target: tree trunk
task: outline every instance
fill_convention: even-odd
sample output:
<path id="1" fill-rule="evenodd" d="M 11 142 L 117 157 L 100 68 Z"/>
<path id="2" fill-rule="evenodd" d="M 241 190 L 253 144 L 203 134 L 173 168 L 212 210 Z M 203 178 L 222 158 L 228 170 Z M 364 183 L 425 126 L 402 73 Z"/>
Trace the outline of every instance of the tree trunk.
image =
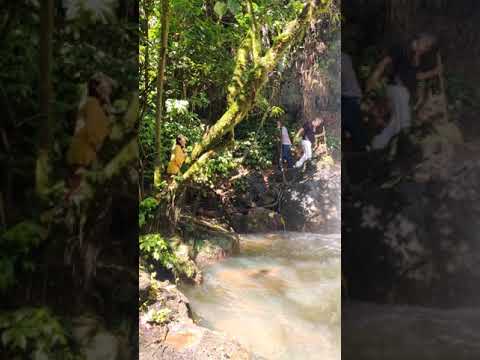
<path id="1" fill-rule="evenodd" d="M 144 79 L 145 93 L 147 89 L 149 81 L 149 74 L 148 72 L 150 59 L 149 58 L 150 49 L 149 36 L 149 17 L 150 13 L 149 4 L 149 0 L 144 0 L 143 6 L 145 23 L 145 48 L 144 71 Z"/>
<path id="2" fill-rule="evenodd" d="M 40 106 L 40 114 L 42 120 L 40 124 L 40 141 L 36 169 L 36 190 L 39 195 L 43 195 L 48 187 L 49 179 L 49 150 L 52 139 L 53 119 L 51 106 L 52 98 L 52 81 L 51 77 L 52 71 L 52 41 L 54 22 L 54 0 L 46 0 L 41 1 L 40 18 L 40 46 L 39 61 L 40 76 L 39 80 Z"/>
<path id="3" fill-rule="evenodd" d="M 157 79 L 157 105 L 156 128 L 156 157 L 154 173 L 154 184 L 157 188 L 160 184 L 161 178 L 161 155 L 162 151 L 161 140 L 161 125 L 163 120 L 164 100 L 164 91 L 166 59 L 168 43 L 169 19 L 170 5 L 168 0 L 162 0 L 161 32 L 161 46 L 159 52 L 159 59 Z"/>

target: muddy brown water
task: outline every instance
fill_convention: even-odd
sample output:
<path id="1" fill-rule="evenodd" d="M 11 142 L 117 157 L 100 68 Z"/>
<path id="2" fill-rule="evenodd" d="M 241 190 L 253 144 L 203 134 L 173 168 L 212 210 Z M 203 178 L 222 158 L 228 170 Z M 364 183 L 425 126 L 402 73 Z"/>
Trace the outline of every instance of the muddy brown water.
<path id="1" fill-rule="evenodd" d="M 341 270 L 340 257 L 341 244 L 339 235 L 328 235 L 297 233 L 284 233 L 247 236 L 242 237 L 240 255 L 227 259 L 204 270 L 204 283 L 197 287 L 187 287 L 182 289 L 190 301 L 192 309 L 201 325 L 227 334 L 236 339 L 259 359 L 280 360 L 286 359 L 317 360 L 332 360 L 340 359 Z"/>

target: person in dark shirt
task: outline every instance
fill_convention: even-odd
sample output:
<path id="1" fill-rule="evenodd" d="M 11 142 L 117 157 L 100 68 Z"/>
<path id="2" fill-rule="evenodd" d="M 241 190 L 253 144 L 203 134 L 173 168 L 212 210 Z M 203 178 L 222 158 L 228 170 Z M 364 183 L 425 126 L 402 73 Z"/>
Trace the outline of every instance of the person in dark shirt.
<path id="1" fill-rule="evenodd" d="M 313 125 L 311 121 L 306 121 L 303 126 L 303 139 L 307 139 L 311 142 L 312 146 L 313 147 L 315 143 L 315 136 L 314 129 Z"/>
<path id="2" fill-rule="evenodd" d="M 426 70 L 424 60 L 425 56 L 433 50 L 436 43 L 436 38 L 429 34 L 420 34 L 406 46 L 397 46 L 393 47 L 375 69 L 367 84 L 367 91 L 370 91 L 377 87 L 381 79 L 387 71 L 387 67 L 390 67 L 390 71 L 387 75 L 388 84 L 387 89 L 387 95 L 390 101 L 392 108 L 392 118 L 387 127 L 378 135 L 372 140 L 372 148 L 382 148 L 386 146 L 392 137 L 396 136 L 401 130 L 408 129 L 411 125 L 411 112 L 410 99 L 415 95 L 418 81 L 429 79 L 438 76 L 441 72 L 441 67 L 439 66 L 432 70 Z"/>

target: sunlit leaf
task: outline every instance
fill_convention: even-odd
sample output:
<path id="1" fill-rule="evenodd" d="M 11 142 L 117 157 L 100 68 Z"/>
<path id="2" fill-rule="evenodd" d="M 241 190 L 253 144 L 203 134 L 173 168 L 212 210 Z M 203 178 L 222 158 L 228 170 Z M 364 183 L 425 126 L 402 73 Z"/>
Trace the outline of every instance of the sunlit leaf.
<path id="1" fill-rule="evenodd" d="M 214 7 L 214 10 L 216 14 L 219 18 L 222 18 L 225 14 L 227 10 L 227 5 L 223 2 L 217 2 Z"/>

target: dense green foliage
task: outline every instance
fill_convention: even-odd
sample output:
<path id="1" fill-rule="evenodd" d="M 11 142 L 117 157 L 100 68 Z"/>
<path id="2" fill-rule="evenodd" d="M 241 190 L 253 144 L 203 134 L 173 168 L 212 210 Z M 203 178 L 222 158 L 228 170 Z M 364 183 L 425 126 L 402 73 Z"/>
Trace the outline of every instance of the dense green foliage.
<path id="1" fill-rule="evenodd" d="M 162 122 L 162 164 L 165 169 L 170 157 L 170 151 L 177 135 L 182 134 L 188 138 L 188 153 L 198 143 L 208 127 L 215 123 L 227 108 L 227 89 L 232 80 L 235 57 L 238 53 L 241 41 L 247 37 L 254 21 L 262 30 L 261 46 L 266 49 L 275 42 L 287 24 L 301 12 L 304 6 L 303 1 L 254 1 L 250 12 L 247 3 L 234 0 L 224 2 L 220 1 L 214 2 L 201 0 L 189 1 L 177 0 L 170 1 L 171 11 L 168 44 L 168 57 L 166 69 L 166 116 Z M 232 169 L 242 166 L 264 169 L 271 166 L 276 157 L 278 138 L 275 121 L 283 112 L 273 95 L 272 83 L 258 96 L 254 110 L 235 132 L 235 141 L 214 159 L 210 160 L 196 180 L 201 183 L 212 185 L 221 178 L 228 176 Z M 141 19 L 140 66 L 142 73 L 140 87 L 143 91 L 142 101 L 141 136 L 143 181 L 147 184 L 152 182 L 155 153 L 156 82 L 160 39 L 160 1 L 141 1 Z M 279 65 L 277 76 L 289 68 L 290 55 L 286 54 Z"/>
<path id="2" fill-rule="evenodd" d="M 5 291 L 15 283 L 16 274 L 20 271 L 31 271 L 35 270 L 35 264 L 31 258 L 31 252 L 39 245 L 41 241 L 45 239 L 46 229 L 35 223 L 28 221 L 23 221 L 8 229 L 5 233 L 1 235 L 0 248 L 0 291 Z"/>
<path id="3" fill-rule="evenodd" d="M 174 271 L 177 261 L 177 260 L 171 249 L 169 244 L 167 240 L 159 234 L 148 234 L 140 237 L 139 242 L 140 246 L 141 254 L 144 258 L 150 258 L 156 261 L 158 261 L 161 266 L 165 268 Z"/>
<path id="4" fill-rule="evenodd" d="M 107 140 L 99 159 L 97 170 L 117 156 L 124 145 L 125 127 L 134 127 L 123 116 L 138 85 L 138 60 L 135 55 L 138 48 L 138 28 L 132 21 L 132 1 L 119 1 L 95 2 L 79 0 L 53 1 L 53 32 L 48 34 L 40 24 L 46 18 L 40 7 L 47 1 L 2 1 L 1 33 L 0 65 L 4 71 L 0 75 L 0 104 L 4 115 L 0 127 L 0 165 L 5 171 L 0 181 L 0 285 L 2 308 L 11 308 L 12 312 L 2 314 L 0 320 L 1 358 L 74 359 L 65 318 L 57 318 L 55 314 L 78 311 L 70 302 L 66 310 L 57 301 L 74 287 L 75 276 L 82 276 L 71 270 L 72 263 L 67 260 L 69 252 L 91 234 L 77 236 L 85 222 L 94 218 L 99 223 L 99 205 L 68 208 L 65 199 L 67 177 L 71 170 L 66 162 L 66 152 L 71 142 L 80 101 L 85 96 L 87 80 L 96 72 L 102 72 L 113 78 L 118 84 L 112 96 L 113 106 L 118 113 L 115 117 L 115 134 Z M 46 178 L 49 189 L 47 196 L 40 198 L 35 195 L 35 164 L 45 127 L 49 128 L 52 141 L 47 144 L 49 154 L 47 166 L 51 171 Z M 89 177 L 91 195 L 104 198 L 102 212 L 110 211 L 108 194 L 112 181 L 105 181 L 110 177 L 92 173 Z M 49 99 L 53 121 L 47 124 L 41 112 L 41 79 L 51 77 L 52 93 Z M 45 69 L 39 65 L 43 52 L 40 39 L 46 35 L 51 38 L 52 56 L 49 68 Z M 102 191 L 93 191 L 101 180 Z M 48 284 L 48 291 L 39 287 L 40 283 Z M 55 289 L 55 302 L 50 295 L 51 289 Z M 114 165 L 106 169 L 113 175 Z M 36 308 L 25 307 L 33 301 Z M 63 277 L 57 277 L 59 267 Z M 131 130 L 127 137 L 134 136 Z"/>
<path id="5" fill-rule="evenodd" d="M 156 199 L 151 197 L 148 197 L 139 202 L 139 227 L 142 228 L 148 223 L 146 222 L 152 221 L 154 218 L 159 205 L 157 200 Z"/>

